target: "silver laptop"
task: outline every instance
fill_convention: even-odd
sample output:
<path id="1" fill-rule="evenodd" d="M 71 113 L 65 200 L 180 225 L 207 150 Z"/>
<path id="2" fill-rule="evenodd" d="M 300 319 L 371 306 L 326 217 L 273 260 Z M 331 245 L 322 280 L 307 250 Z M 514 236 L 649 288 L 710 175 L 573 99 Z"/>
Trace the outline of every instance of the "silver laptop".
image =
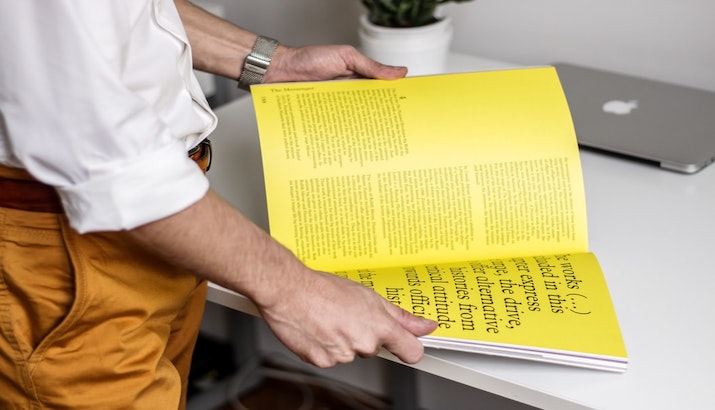
<path id="1" fill-rule="evenodd" d="M 715 93 L 702 90 L 564 63 L 555 63 L 556 68 L 571 110 L 578 141 L 581 146 L 654 163 L 666 169 L 687 173 L 697 172 L 715 160 Z"/>

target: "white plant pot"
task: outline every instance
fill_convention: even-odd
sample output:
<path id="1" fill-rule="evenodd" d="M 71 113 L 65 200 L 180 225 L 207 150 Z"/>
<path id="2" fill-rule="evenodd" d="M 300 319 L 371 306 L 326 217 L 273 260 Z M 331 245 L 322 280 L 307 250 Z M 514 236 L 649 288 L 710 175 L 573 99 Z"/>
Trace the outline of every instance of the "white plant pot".
<path id="1" fill-rule="evenodd" d="M 393 28 L 378 26 L 370 22 L 366 15 L 361 15 L 358 33 L 360 44 L 360 50 L 366 55 L 384 64 L 408 67 L 408 76 L 436 74 L 444 72 L 447 58 L 453 35 L 453 27 L 451 18 L 445 16 L 435 23 L 425 26 L 410 28 Z"/>

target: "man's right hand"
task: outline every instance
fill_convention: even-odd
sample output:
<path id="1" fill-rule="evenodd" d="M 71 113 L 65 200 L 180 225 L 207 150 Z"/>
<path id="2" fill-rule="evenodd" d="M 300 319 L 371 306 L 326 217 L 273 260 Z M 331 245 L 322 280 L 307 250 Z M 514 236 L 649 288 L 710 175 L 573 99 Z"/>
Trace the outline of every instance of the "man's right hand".
<path id="1" fill-rule="evenodd" d="M 435 330 L 437 324 L 430 320 L 413 315 L 389 302 L 371 289 L 349 280 L 328 273 L 307 271 L 295 280 L 288 280 L 292 285 L 277 289 L 274 303 L 260 308 L 263 316 L 276 336 L 291 350 L 305 361 L 320 367 L 329 367 L 339 363 L 351 362 L 356 356 L 365 357 L 375 356 L 384 347 L 406 363 L 415 363 L 421 359 L 424 349 L 417 337 L 428 334 Z"/>

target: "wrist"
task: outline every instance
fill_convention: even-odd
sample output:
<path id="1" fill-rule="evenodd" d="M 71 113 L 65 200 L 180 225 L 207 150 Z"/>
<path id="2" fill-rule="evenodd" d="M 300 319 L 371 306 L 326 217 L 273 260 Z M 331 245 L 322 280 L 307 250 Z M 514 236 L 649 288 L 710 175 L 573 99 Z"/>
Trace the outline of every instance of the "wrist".
<path id="1" fill-rule="evenodd" d="M 245 59 L 243 65 L 241 72 L 238 78 L 238 88 L 249 90 L 251 85 L 262 83 L 266 72 L 270 65 L 274 54 L 279 45 L 278 41 L 271 38 L 259 35 L 256 40 L 251 50 Z"/>

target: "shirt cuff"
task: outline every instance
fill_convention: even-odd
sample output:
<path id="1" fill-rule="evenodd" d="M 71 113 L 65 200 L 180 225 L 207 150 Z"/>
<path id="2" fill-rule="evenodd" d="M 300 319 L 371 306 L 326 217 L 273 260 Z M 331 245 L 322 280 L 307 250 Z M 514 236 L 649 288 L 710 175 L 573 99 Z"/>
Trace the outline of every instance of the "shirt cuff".
<path id="1" fill-rule="evenodd" d="M 174 214 L 189 207 L 203 197 L 209 189 L 209 181 L 197 165 L 188 157 L 183 143 L 176 143 L 161 150 L 152 152 L 135 159 L 131 164 L 116 165 L 107 170 L 102 171 L 85 182 L 68 187 L 57 188 L 62 200 L 65 212 L 72 227 L 80 233 L 100 231 L 115 231 L 132 229 Z"/>

